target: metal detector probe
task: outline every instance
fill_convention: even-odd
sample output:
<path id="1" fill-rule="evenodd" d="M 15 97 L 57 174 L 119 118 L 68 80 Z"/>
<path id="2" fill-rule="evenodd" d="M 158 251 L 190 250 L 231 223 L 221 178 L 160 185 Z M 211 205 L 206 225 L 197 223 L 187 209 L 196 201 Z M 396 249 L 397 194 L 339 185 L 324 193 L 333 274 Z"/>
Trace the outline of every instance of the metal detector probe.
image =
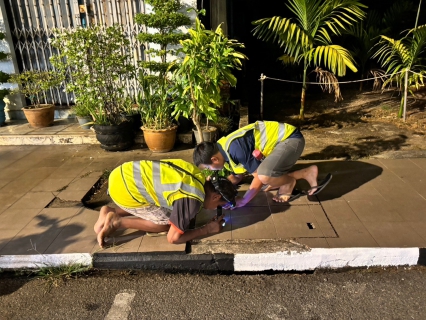
<path id="1" fill-rule="evenodd" d="M 222 217 L 222 206 L 217 206 L 217 212 L 216 216 L 218 219 L 221 215 Z M 222 227 L 224 227 L 226 223 L 225 220 L 222 224 Z"/>

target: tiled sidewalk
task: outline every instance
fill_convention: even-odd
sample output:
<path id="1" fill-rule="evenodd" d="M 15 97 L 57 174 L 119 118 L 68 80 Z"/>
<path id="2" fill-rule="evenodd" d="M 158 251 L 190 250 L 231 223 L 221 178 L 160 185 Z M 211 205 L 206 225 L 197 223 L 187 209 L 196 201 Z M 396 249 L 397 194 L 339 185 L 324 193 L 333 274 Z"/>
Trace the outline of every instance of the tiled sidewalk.
<path id="1" fill-rule="evenodd" d="M 314 161 L 319 166 L 321 178 L 330 171 L 334 178 L 322 193 L 311 199 L 303 197 L 288 205 L 271 202 L 272 192 L 261 192 L 248 206 L 232 211 L 225 211 L 227 223 L 222 233 L 203 239 L 208 240 L 294 239 L 299 242 L 315 248 L 368 247 L 426 247 L 426 158 L 413 159 L 350 161 Z M 131 151 L 112 153 L 103 151 L 98 145 L 55 145 L 51 146 L 0 146 L 0 255 L 18 254 L 151 252 L 155 251 L 184 252 L 185 245 L 170 245 L 164 237 L 148 237 L 135 230 L 117 231 L 110 240 L 111 247 L 105 250 L 99 249 L 93 227 L 99 212 L 83 207 L 79 202 L 104 172 L 126 161 L 144 159 L 179 158 L 191 161 L 192 149 L 188 148 L 163 154 L 153 154 L 149 150 L 136 147 Z M 197 226 L 206 223 L 215 213 L 204 211 L 197 217 Z M 63 207 L 47 207 L 56 198 L 65 201 Z M 308 162 L 300 162 L 297 166 L 307 166 Z M 249 185 L 241 186 L 241 194 Z M 298 188 L 308 188 L 303 183 Z"/>

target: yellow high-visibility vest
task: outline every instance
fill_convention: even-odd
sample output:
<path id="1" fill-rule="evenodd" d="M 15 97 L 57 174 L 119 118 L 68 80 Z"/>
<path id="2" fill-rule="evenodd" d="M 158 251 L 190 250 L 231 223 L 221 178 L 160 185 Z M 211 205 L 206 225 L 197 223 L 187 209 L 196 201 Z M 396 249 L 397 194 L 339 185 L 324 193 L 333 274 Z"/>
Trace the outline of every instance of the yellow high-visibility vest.
<path id="1" fill-rule="evenodd" d="M 169 160 L 151 161 L 147 160 L 127 162 L 116 168 L 112 171 L 109 177 L 109 193 L 113 201 L 120 206 L 130 208 L 135 208 L 150 205 L 154 205 L 171 209 L 174 201 L 183 198 L 192 198 L 204 202 L 205 194 L 204 187 L 205 177 L 200 170 L 195 165 L 179 159 Z"/>
<path id="2" fill-rule="evenodd" d="M 268 156 L 279 142 L 286 140 L 297 128 L 289 124 L 272 121 L 256 121 L 256 122 L 243 127 L 224 137 L 223 137 L 217 141 L 221 145 L 229 160 L 229 167 L 225 165 L 226 168 L 236 174 L 241 174 L 247 171 L 242 164 L 235 164 L 229 154 L 229 148 L 232 141 L 245 135 L 249 130 L 253 130 L 255 142 L 255 149 L 260 150 L 264 156 Z"/>

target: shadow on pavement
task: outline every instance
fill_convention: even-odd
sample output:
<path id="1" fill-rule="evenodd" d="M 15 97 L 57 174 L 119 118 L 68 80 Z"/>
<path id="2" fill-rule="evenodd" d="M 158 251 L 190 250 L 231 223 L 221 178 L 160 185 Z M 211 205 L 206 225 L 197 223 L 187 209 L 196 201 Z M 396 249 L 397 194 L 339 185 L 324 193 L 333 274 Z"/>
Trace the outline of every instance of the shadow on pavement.
<path id="1" fill-rule="evenodd" d="M 381 175 L 383 170 L 381 167 L 366 162 L 358 161 L 326 161 L 324 162 L 315 162 L 307 164 L 297 164 L 293 168 L 297 170 L 313 164 L 317 165 L 319 169 L 318 181 L 320 182 L 328 173 L 332 174 L 333 178 L 320 194 L 318 195 L 322 201 L 339 198 Z M 303 182 L 299 183 L 297 185 L 304 185 L 299 188 L 306 190 L 309 186 Z M 309 201 L 318 201 L 316 196 L 309 197 Z"/>
<path id="2" fill-rule="evenodd" d="M 31 254 L 35 255 L 38 254 L 42 255 L 52 245 L 54 241 L 59 239 L 61 249 L 75 242 L 77 240 L 73 237 L 76 236 L 84 230 L 84 226 L 76 223 L 66 224 L 67 223 L 60 224 L 69 218 L 62 220 L 54 218 L 50 218 L 43 214 L 39 214 L 33 218 L 40 221 L 35 225 L 40 228 L 32 231 L 35 233 L 27 234 L 24 236 L 19 236 L 19 234 L 9 239 L 3 239 L 0 243 L 0 254 L 7 255 L 27 255 Z M 39 267 L 44 267 L 44 265 L 40 265 Z M 66 232 L 62 231 L 66 228 Z M 41 232 L 38 230 L 44 230 Z M 63 236 L 59 235 L 63 233 Z"/>

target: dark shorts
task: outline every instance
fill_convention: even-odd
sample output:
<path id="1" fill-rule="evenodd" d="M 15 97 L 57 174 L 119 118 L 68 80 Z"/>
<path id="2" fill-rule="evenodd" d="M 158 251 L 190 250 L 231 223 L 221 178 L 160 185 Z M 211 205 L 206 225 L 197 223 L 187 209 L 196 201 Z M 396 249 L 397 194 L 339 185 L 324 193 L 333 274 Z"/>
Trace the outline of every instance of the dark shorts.
<path id="1" fill-rule="evenodd" d="M 272 152 L 264 159 L 260 165 L 257 170 L 257 174 L 267 176 L 274 177 L 278 177 L 288 173 L 293 166 L 300 157 L 304 149 L 305 143 L 303 136 L 299 138 L 289 138 L 282 142 L 278 143 Z"/>

